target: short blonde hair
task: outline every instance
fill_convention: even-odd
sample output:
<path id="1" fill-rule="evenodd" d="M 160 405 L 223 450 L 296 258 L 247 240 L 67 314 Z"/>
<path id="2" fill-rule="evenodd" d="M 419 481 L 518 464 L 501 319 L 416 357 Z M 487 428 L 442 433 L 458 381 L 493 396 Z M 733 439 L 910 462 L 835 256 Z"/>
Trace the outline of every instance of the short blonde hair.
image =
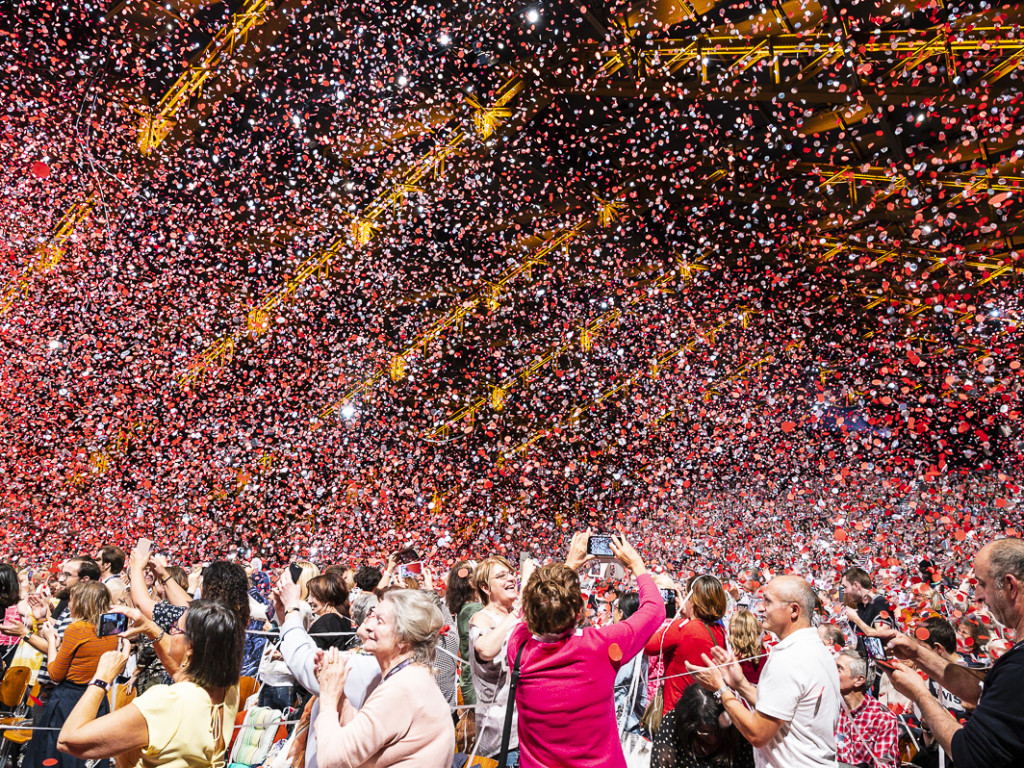
<path id="1" fill-rule="evenodd" d="M 69 603 L 69 610 L 73 619 L 86 621 L 92 624 L 98 635 L 101 616 L 109 610 L 111 602 L 111 594 L 105 585 L 99 582 L 87 581 L 75 585 L 71 591 Z"/>
<path id="2" fill-rule="evenodd" d="M 510 562 L 504 556 L 491 556 L 480 562 L 476 567 L 472 576 L 472 582 L 483 601 L 487 604 L 490 600 L 490 591 L 489 584 L 494 572 L 498 566 L 503 566 L 507 568 L 510 573 L 515 571 Z"/>
<path id="3" fill-rule="evenodd" d="M 397 589 L 386 593 L 381 603 L 390 602 L 394 607 L 394 617 L 395 633 L 401 643 L 408 645 L 413 654 L 414 661 L 431 666 L 434 662 L 436 651 L 444 621 L 441 611 L 423 591 L 410 589 Z"/>

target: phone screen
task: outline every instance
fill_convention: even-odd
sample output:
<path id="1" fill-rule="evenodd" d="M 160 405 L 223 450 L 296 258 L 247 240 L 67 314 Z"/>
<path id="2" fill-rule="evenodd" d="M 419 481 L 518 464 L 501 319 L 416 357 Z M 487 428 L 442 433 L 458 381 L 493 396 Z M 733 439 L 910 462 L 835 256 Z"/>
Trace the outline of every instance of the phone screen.
<path id="1" fill-rule="evenodd" d="M 118 635 L 126 631 L 128 627 L 128 616 L 120 613 L 106 613 L 101 615 L 100 624 L 100 630 L 97 636 L 104 637 Z"/>
<path id="2" fill-rule="evenodd" d="M 884 648 L 880 639 L 876 637 L 864 637 L 865 648 L 868 658 L 875 661 L 885 661 L 886 659 Z"/>
<path id="3" fill-rule="evenodd" d="M 289 564 L 289 572 L 293 583 L 298 584 L 301 577 L 302 577 L 303 573 L 302 567 L 295 563 Z"/>
<path id="4" fill-rule="evenodd" d="M 423 565 L 422 561 L 418 561 L 411 563 L 400 565 L 398 571 L 401 578 L 406 578 L 412 576 L 421 576 Z"/>
<path id="5" fill-rule="evenodd" d="M 587 553 L 597 556 L 603 556 L 612 557 L 614 554 L 611 548 L 611 535 L 591 535 L 588 540 L 587 547 Z"/>
<path id="6" fill-rule="evenodd" d="M 659 590 L 664 602 L 668 603 L 670 602 L 674 603 L 676 598 L 676 592 L 672 589 L 661 589 Z"/>

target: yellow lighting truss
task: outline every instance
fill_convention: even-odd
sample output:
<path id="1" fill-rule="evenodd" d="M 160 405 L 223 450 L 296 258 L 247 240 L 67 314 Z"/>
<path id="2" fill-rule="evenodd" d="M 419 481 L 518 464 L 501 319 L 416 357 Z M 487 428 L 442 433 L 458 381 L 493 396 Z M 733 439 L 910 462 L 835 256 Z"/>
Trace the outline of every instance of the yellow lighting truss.
<path id="1" fill-rule="evenodd" d="M 61 261 L 67 250 L 67 245 L 77 227 L 87 219 L 95 207 L 95 198 L 91 196 L 83 202 L 75 203 L 62 215 L 53 234 L 44 242 L 36 246 L 28 263 L 17 277 L 0 293 L 0 316 L 9 311 L 16 301 L 27 293 L 32 277 L 37 274 L 46 274 L 52 271 Z"/>
<path id="2" fill-rule="evenodd" d="M 150 154 L 161 145 L 177 123 L 179 114 L 188 107 L 192 99 L 200 94 L 206 81 L 232 56 L 236 47 L 244 42 L 251 30 L 264 22 L 271 0 L 247 0 L 242 9 L 232 17 L 231 22 L 220 30 L 203 51 L 197 63 L 188 67 L 161 99 L 152 111 L 143 111 L 139 122 L 137 139 L 140 152 L 144 155 Z"/>
<path id="3" fill-rule="evenodd" d="M 975 27 L 970 29 L 947 30 L 941 29 L 877 31 L 850 41 L 854 50 L 848 51 L 832 34 L 820 32 L 755 37 L 702 35 L 686 39 L 655 40 L 649 45 L 635 47 L 630 43 L 610 51 L 598 51 L 597 55 L 605 59 L 601 69 L 609 75 L 629 65 L 639 78 L 670 75 L 691 64 L 697 64 L 702 84 L 708 81 L 708 62 L 725 62 L 737 76 L 762 63 L 769 64 L 776 85 L 781 84 L 780 63 L 783 58 L 810 57 L 801 74 L 814 72 L 845 55 L 884 56 L 887 62 L 898 56 L 903 58 L 889 66 L 887 77 L 894 80 L 922 66 L 928 59 L 938 56 L 946 59 L 948 71 L 953 75 L 962 69 L 956 57 L 965 53 L 989 56 L 991 67 L 977 80 L 989 86 L 1024 64 L 1024 38 L 1014 28 Z"/>
<path id="4" fill-rule="evenodd" d="M 287 281 L 273 290 L 265 299 L 248 312 L 246 327 L 219 339 L 204 350 L 178 379 L 182 387 L 195 385 L 211 370 L 230 362 L 236 342 L 246 334 L 258 336 L 268 331 L 282 306 L 291 301 L 302 286 L 316 276 L 327 277 L 332 262 L 346 246 L 358 249 L 368 244 L 380 228 L 382 216 L 390 210 L 402 206 L 410 192 L 420 189 L 419 184 L 432 174 L 438 176 L 443 172 L 445 161 L 470 137 L 464 130 L 458 130 L 442 145 L 436 146 L 426 155 L 418 160 L 395 181 L 377 195 L 353 222 L 350 242 L 348 234 L 337 237 L 327 248 L 306 258 Z M 518 76 L 509 80 L 499 90 L 494 104 L 506 105 L 523 87 L 523 81 Z M 401 375 L 405 369 L 399 362 L 391 366 L 391 373 Z M 375 384 L 379 375 L 371 378 Z"/>
<path id="5" fill-rule="evenodd" d="M 118 458 L 126 454 L 133 445 L 152 430 L 152 426 L 144 422 L 134 421 L 118 430 L 117 434 L 113 436 L 103 448 L 88 451 L 88 472 L 74 472 L 68 479 L 69 484 L 75 487 L 80 487 L 91 477 L 101 476 L 107 472 L 111 464 Z"/>
<path id="6" fill-rule="evenodd" d="M 519 385 L 526 385 L 538 371 L 573 349 L 577 344 L 582 352 L 589 353 L 595 340 L 602 332 L 615 326 L 630 312 L 653 296 L 662 293 L 666 285 L 680 275 L 675 269 L 646 283 L 641 290 L 620 308 L 613 308 L 591 321 L 578 326 L 571 331 L 558 343 L 549 348 L 526 365 L 497 383 L 487 386 L 488 393 L 477 396 L 426 435 L 428 440 L 444 439 L 448 436 L 452 427 L 463 421 L 472 421 L 477 413 L 489 404 L 494 411 L 501 411 L 510 392 Z"/>
<path id="7" fill-rule="evenodd" d="M 535 444 L 548 437 L 559 433 L 566 427 L 575 427 L 583 414 L 595 408 L 627 390 L 646 375 L 656 377 L 658 373 L 665 365 L 678 356 L 693 351 L 702 340 L 713 346 L 715 342 L 715 336 L 729 325 L 732 320 L 726 320 L 654 359 L 648 370 L 637 372 L 621 382 L 602 391 L 599 395 L 588 402 L 573 409 L 567 417 L 563 417 L 551 425 L 539 430 L 511 450 L 501 453 L 498 458 L 499 466 L 529 450 Z M 745 308 L 737 317 L 742 323 L 754 311 Z"/>
<path id="8" fill-rule="evenodd" d="M 483 306 L 490 310 L 497 309 L 503 291 L 514 281 L 522 276 L 530 277 L 535 266 L 547 265 L 546 257 L 561 248 L 567 248 L 569 243 L 582 235 L 587 222 L 586 218 L 559 230 L 541 246 L 532 252 L 521 262 L 508 268 L 496 279 L 486 283 L 419 334 L 405 347 L 391 358 L 386 369 L 380 368 L 350 388 L 337 400 L 322 408 L 317 414 L 317 419 L 322 421 L 337 412 L 345 405 L 373 388 L 388 374 L 392 381 L 399 381 L 405 376 L 409 362 L 414 356 L 424 354 L 432 343 L 451 330 L 461 331 L 464 325 L 465 318 Z"/>

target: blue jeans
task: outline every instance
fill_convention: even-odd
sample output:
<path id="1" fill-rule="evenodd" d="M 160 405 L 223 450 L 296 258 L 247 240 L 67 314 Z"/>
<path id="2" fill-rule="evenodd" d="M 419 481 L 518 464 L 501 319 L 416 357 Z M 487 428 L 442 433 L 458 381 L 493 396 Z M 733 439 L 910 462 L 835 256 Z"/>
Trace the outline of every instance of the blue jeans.
<path id="1" fill-rule="evenodd" d="M 293 688 L 291 685 L 283 686 L 273 686 L 265 685 L 261 688 L 258 700 L 258 706 L 281 710 L 285 709 L 292 706 L 294 699 Z"/>

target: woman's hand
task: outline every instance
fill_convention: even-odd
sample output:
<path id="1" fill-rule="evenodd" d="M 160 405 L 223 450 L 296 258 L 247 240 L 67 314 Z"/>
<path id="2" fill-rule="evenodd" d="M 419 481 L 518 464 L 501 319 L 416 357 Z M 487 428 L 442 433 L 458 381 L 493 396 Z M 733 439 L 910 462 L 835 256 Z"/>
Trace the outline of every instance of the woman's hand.
<path id="1" fill-rule="evenodd" d="M 161 581 L 165 580 L 168 576 L 167 570 L 168 564 L 166 558 L 161 555 L 152 555 L 150 559 L 150 564 L 155 575 Z"/>
<path id="2" fill-rule="evenodd" d="M 33 593 L 28 596 L 27 601 L 31 609 L 32 616 L 39 622 L 43 621 L 49 616 L 50 610 L 49 603 L 43 595 L 38 593 Z"/>
<path id="3" fill-rule="evenodd" d="M 38 634 L 46 641 L 56 641 L 57 635 L 56 627 L 51 619 L 47 619 L 38 630 Z"/>
<path id="4" fill-rule="evenodd" d="M 339 652 L 337 648 L 332 647 L 323 657 L 317 677 L 320 686 L 321 708 L 340 709 L 341 701 L 344 696 L 344 689 L 349 673 L 348 659 Z"/>
<path id="5" fill-rule="evenodd" d="M 149 619 L 138 609 L 134 607 L 122 605 L 113 605 L 109 608 L 111 612 L 127 615 L 134 625 L 128 628 L 125 632 L 119 634 L 119 637 L 130 640 L 143 634 L 154 636 L 159 635 L 160 631 L 159 626 Z"/>
<path id="6" fill-rule="evenodd" d="M 610 545 L 615 557 L 619 560 L 637 576 L 647 572 L 646 567 L 640 555 L 626 540 L 622 535 L 612 535 Z"/>
<path id="7" fill-rule="evenodd" d="M 580 531 L 575 533 L 571 541 L 565 564 L 572 569 L 577 570 L 587 563 L 595 559 L 594 555 L 587 554 L 587 547 L 591 533 L 589 529 L 586 531 Z"/>
<path id="8" fill-rule="evenodd" d="M 108 683 L 112 683 L 116 677 L 122 673 L 126 666 L 129 656 L 129 645 L 123 642 L 124 650 L 120 647 L 116 650 L 108 651 L 101 655 L 97 667 L 94 677 Z"/>

